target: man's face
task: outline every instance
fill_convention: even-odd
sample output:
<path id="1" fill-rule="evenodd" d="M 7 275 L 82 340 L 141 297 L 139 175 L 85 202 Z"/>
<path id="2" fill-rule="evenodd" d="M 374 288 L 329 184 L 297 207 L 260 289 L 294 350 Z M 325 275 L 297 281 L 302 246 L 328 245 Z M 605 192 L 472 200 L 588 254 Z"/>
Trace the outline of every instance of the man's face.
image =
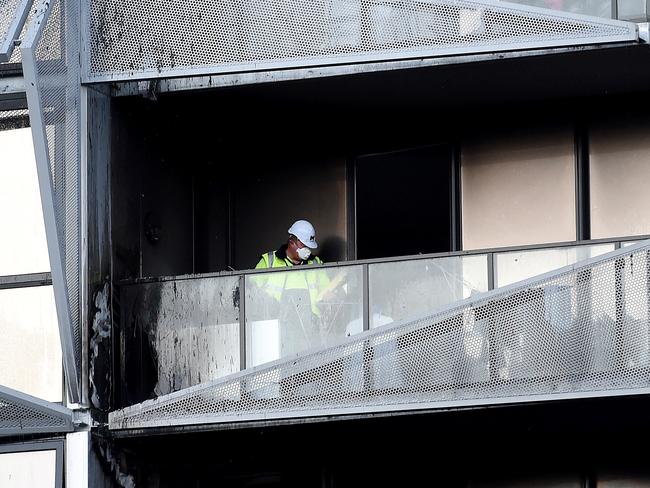
<path id="1" fill-rule="evenodd" d="M 305 245 L 297 238 L 291 238 L 289 242 L 289 247 L 293 252 L 297 252 L 298 249 L 305 247 Z"/>
<path id="2" fill-rule="evenodd" d="M 301 259 L 298 253 L 298 250 L 305 247 L 305 246 L 298 238 L 294 237 L 288 240 L 287 254 L 290 259 L 295 262 L 299 262 Z"/>

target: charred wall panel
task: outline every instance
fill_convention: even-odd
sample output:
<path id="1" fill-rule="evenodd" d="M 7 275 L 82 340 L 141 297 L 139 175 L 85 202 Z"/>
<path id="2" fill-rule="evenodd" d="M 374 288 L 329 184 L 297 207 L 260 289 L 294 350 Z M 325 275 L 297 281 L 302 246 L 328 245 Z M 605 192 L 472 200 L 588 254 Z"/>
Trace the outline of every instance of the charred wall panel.
<path id="1" fill-rule="evenodd" d="M 240 366 L 239 310 L 240 302 L 239 277 L 225 276 L 216 278 L 188 279 L 126 285 L 120 287 L 121 329 L 119 368 L 120 382 L 119 387 L 120 405 L 124 406 L 162 395 L 238 371 Z"/>
<path id="2" fill-rule="evenodd" d="M 111 224 L 111 190 L 110 169 L 111 141 L 111 99 L 107 88 L 87 89 L 88 132 L 87 137 L 87 233 L 87 295 L 90 299 L 87 305 L 87 323 L 89 363 L 87 372 L 89 379 L 89 400 L 91 405 L 102 410 L 110 409 L 112 354 L 111 306 L 110 284 L 111 280 L 111 242 L 110 238 Z"/>
<path id="3" fill-rule="evenodd" d="M 214 161 L 208 160 L 205 166 L 197 169 L 197 175 L 194 180 L 194 226 L 195 272 L 207 272 L 226 269 L 231 262 L 230 258 L 232 247 L 230 241 L 231 224 L 230 215 L 230 188 L 227 180 L 216 173 Z"/>
<path id="4" fill-rule="evenodd" d="M 141 181 L 145 161 L 156 149 L 153 143 L 149 141 L 135 118 L 135 114 L 145 109 L 141 101 L 132 100 L 130 104 L 119 103 L 122 101 L 114 100 L 112 109 L 111 180 L 111 230 L 114 280 L 139 277 L 140 272 Z"/>
<path id="5" fill-rule="evenodd" d="M 254 267 L 262 253 L 277 248 L 287 240 L 287 230 L 296 219 L 309 219 L 317 230 L 318 253 L 326 262 L 346 260 L 346 227 L 347 223 L 346 192 L 346 165 L 344 157 L 323 157 L 320 153 L 310 154 L 271 152 L 267 157 L 268 165 L 249 177 L 236 179 L 234 223 L 234 261 L 236 269 L 246 269 Z"/>
<path id="6" fill-rule="evenodd" d="M 141 208 L 142 276 L 170 276 L 194 272 L 193 245 L 193 186 L 193 177 L 181 156 L 171 155 L 161 155 L 158 161 L 144 169 L 143 174 Z"/>
<path id="7" fill-rule="evenodd" d="M 646 454 L 636 441 L 648 435 L 650 427 L 647 417 L 648 399 L 642 396 L 560 402 L 545 402 L 527 405 L 478 408 L 411 415 L 392 415 L 340 421 L 298 422 L 292 425 L 268 425 L 190 434 L 154 435 L 119 440 L 119 447 L 137 459 L 137 486 L 162 487 L 210 486 L 354 487 L 363 486 L 432 486 L 450 488 L 568 488 L 589 487 L 610 488 L 648 487 L 650 478 Z M 419 439 L 428 441 L 425 449 Z"/>
<path id="8" fill-rule="evenodd" d="M 115 99 L 113 114 L 112 193 L 113 203 L 113 234 L 116 279 L 184 274 L 193 272 L 193 187 L 193 160 L 187 146 L 178 142 L 183 140 L 179 131 L 174 133 L 175 127 L 173 119 L 165 121 L 156 102 L 142 99 Z"/>

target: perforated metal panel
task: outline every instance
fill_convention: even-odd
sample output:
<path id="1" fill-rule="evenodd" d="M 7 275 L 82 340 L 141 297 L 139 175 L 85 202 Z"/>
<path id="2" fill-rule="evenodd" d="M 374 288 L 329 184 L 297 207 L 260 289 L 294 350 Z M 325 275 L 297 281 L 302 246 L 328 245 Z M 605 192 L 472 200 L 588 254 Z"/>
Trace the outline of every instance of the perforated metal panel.
<path id="1" fill-rule="evenodd" d="M 489 0 L 172 0 L 165 1 L 91 0 L 88 18 L 89 55 L 87 76 L 89 81 L 121 80 L 297 67 L 471 53 L 636 40 L 636 25 Z"/>
<path id="2" fill-rule="evenodd" d="M 2 386 L 0 386 L 0 437 L 39 433 L 46 433 L 69 432 L 73 431 L 73 422 L 72 411 L 61 406 L 44 401 Z"/>
<path id="3" fill-rule="evenodd" d="M 28 12 L 27 18 L 24 23 L 23 27 L 18 38 L 18 40 L 21 44 L 24 39 L 27 32 L 27 30 L 38 10 L 37 2 L 30 0 L 31 6 Z M 8 61 L 8 63 L 21 63 L 22 60 L 19 48 L 15 48 L 13 52 Z"/>
<path id="4" fill-rule="evenodd" d="M 12 130 L 20 128 L 29 127 L 28 110 L 10 110 L 8 111 L 0 111 L 0 131 L 7 130 Z"/>
<path id="5" fill-rule="evenodd" d="M 47 0 L 32 23 L 21 48 L 35 151 L 52 274 L 67 380 L 73 401 L 79 401 L 79 374 L 81 367 L 80 280 L 80 79 L 79 52 L 78 5 L 75 0 Z"/>
<path id="6" fill-rule="evenodd" d="M 650 392 L 650 241 L 617 251 L 513 285 L 476 296 L 430 316 L 400 324 L 384 326 L 347 339 L 333 347 L 299 355 L 136 405 L 109 414 L 110 429 L 119 429 L 344 414 L 364 412 L 419 409 Z"/>
<path id="7" fill-rule="evenodd" d="M 11 57 L 15 46 L 15 42 L 18 38 L 27 16 L 32 0 L 0 0 L 0 62 L 7 62 Z"/>

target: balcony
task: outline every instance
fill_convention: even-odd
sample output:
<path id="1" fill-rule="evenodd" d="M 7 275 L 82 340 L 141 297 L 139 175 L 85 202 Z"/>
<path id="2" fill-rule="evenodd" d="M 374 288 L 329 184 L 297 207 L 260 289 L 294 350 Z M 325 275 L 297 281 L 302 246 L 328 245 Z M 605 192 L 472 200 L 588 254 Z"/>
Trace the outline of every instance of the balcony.
<path id="1" fill-rule="evenodd" d="M 647 298 L 647 246 L 627 252 L 617 250 L 633 242 L 592 241 L 584 243 L 361 261 L 287 270 L 262 270 L 126 282 L 119 287 L 120 320 L 116 330 L 119 340 L 119 402 L 123 407 L 159 396 L 162 403 L 190 395 L 250 404 L 257 409 L 286 400 L 304 415 L 312 415 L 338 398 L 362 400 L 356 411 L 403 409 L 405 404 L 432 406 L 486 404 L 577 395 L 613 395 L 630 381 L 640 388 L 647 383 L 645 370 L 650 359 Z M 296 283 L 307 284 L 307 291 L 292 290 Z M 216 400 L 212 405 L 228 419 Z M 546 272 L 576 263 L 560 272 Z M 238 411 L 237 420 L 247 419 Z"/>

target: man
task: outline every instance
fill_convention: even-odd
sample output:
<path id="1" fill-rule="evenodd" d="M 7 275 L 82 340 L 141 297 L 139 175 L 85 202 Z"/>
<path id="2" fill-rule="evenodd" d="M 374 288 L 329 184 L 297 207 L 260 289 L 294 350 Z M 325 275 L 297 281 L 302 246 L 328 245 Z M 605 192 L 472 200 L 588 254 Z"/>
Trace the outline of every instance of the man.
<path id="1" fill-rule="evenodd" d="M 321 344 L 320 329 L 321 311 L 318 306 L 322 293 L 327 290 L 330 283 L 325 269 L 300 271 L 265 273 L 253 277 L 252 282 L 268 296 L 272 297 L 276 310 L 274 314 L 268 309 L 261 315 L 275 315 L 278 319 L 280 338 L 280 356 L 286 356 Z M 298 220 L 288 230 L 289 238 L 279 249 L 263 254 L 257 264 L 255 269 L 283 268 L 322 263 L 321 259 L 312 255 L 311 250 L 317 248 L 314 226 L 306 220 Z"/>
<path id="2" fill-rule="evenodd" d="M 298 220 L 288 229 L 289 237 L 286 243 L 281 246 L 278 250 L 269 252 L 262 255 L 255 268 L 272 268 L 308 264 L 322 264 L 321 259 L 317 256 L 311 256 L 311 249 L 317 249 L 317 244 L 315 237 L 315 230 L 311 223 L 305 220 Z"/>

